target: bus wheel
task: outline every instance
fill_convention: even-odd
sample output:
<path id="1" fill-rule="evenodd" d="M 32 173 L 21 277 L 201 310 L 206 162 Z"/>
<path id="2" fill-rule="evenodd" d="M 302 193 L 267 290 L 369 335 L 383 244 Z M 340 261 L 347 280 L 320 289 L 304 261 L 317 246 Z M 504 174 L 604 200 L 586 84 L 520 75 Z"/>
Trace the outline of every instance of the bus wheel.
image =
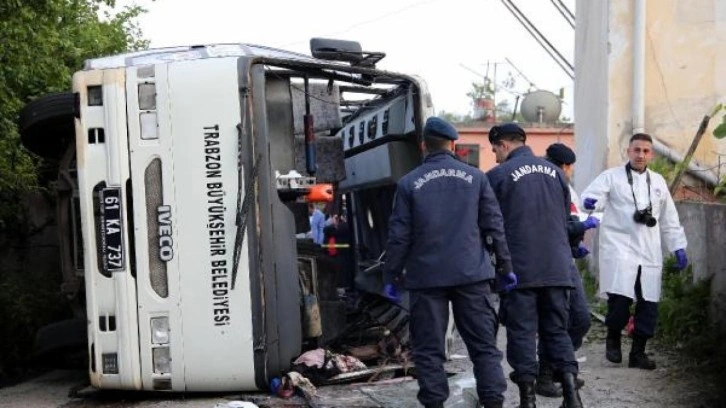
<path id="1" fill-rule="evenodd" d="M 75 100 L 73 93 L 69 92 L 62 92 L 43 96 L 27 104 L 20 112 L 18 122 L 22 142 L 26 149 L 42 157 L 52 159 L 59 159 L 66 150 L 67 146 L 73 142 L 75 138 L 74 122 Z"/>
<path id="2" fill-rule="evenodd" d="M 38 363 L 47 367 L 70 369 L 75 369 L 87 367 L 88 358 L 87 335 L 87 322 L 85 318 L 75 318 L 55 322 L 41 328 L 37 332 L 35 338 L 35 358 Z"/>

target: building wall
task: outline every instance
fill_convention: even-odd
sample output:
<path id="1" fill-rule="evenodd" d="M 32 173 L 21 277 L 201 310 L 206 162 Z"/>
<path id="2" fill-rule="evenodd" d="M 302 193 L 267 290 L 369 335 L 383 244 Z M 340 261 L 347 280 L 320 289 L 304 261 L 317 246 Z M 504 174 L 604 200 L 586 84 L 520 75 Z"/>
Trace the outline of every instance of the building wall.
<path id="1" fill-rule="evenodd" d="M 536 155 L 543 156 L 547 147 L 551 144 L 558 142 L 563 143 L 574 149 L 574 136 L 572 128 L 525 128 L 527 135 L 527 145 L 531 147 L 533 151 Z M 459 134 L 459 139 L 456 144 L 475 144 L 479 146 L 479 168 L 484 171 L 487 171 L 496 165 L 495 158 L 488 140 L 489 127 L 459 127 L 457 130 Z"/>
<path id="2" fill-rule="evenodd" d="M 709 114 L 717 103 L 726 101 L 726 49 L 723 45 L 726 41 L 726 2 L 719 0 L 646 0 L 645 81 L 645 130 L 676 152 L 685 154 L 704 115 Z M 598 1 L 578 0 L 575 57 L 576 74 L 575 87 L 575 109 L 578 156 L 587 168 L 579 172 L 585 175 L 575 183 L 581 191 L 601 170 L 625 162 L 625 150 L 633 129 L 632 98 L 633 78 L 632 74 L 634 9 L 636 0 L 620 0 Z M 694 156 L 695 160 L 704 167 L 718 166 L 718 153 L 726 154 L 726 140 L 719 141 L 712 136 L 712 130 L 721 120 L 720 115 L 712 121 Z"/>

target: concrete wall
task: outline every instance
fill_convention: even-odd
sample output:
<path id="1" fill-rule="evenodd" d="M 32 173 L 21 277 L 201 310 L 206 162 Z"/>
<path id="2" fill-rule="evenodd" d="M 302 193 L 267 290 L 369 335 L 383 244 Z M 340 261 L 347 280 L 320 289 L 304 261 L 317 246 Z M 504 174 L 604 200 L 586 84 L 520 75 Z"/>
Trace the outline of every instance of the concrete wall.
<path id="1" fill-rule="evenodd" d="M 646 5 L 645 76 L 645 130 L 675 151 L 682 154 L 686 152 L 702 118 L 719 102 L 726 102 L 726 33 L 726 0 L 645 0 Z M 634 0 L 618 0 L 600 1 L 578 0 L 575 57 L 576 74 L 575 87 L 575 130 L 578 159 L 578 173 L 582 176 L 576 179 L 576 188 L 582 190 L 600 171 L 624 161 L 627 142 L 632 133 L 633 41 Z M 718 165 L 718 152 L 726 154 L 726 140 L 719 141 L 712 136 L 712 128 L 720 122 L 720 117 L 713 120 L 694 157 L 699 164 L 709 167 Z"/>
<path id="2" fill-rule="evenodd" d="M 687 254 L 693 266 L 694 279 L 711 278 L 713 314 L 719 324 L 726 324 L 726 227 L 726 205 L 720 204 L 707 204 L 699 202 L 691 202 L 683 201 L 677 203 L 678 210 L 681 222 L 684 227 L 688 240 Z"/>
<path id="3" fill-rule="evenodd" d="M 608 19 L 609 1 L 589 1 L 577 0 L 576 5 L 576 14 L 577 28 L 575 34 L 575 89 L 574 93 L 575 133 L 576 154 L 578 159 L 574 184 L 577 191 L 583 191 L 587 184 L 599 174 L 608 165 L 606 160 L 609 130 L 608 115 L 608 46 Z"/>

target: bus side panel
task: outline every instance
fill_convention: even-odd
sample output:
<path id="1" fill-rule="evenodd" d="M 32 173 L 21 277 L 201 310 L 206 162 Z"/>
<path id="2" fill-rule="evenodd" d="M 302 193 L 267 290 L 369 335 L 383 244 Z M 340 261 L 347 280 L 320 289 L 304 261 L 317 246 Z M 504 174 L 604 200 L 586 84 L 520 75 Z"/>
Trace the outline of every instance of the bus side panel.
<path id="1" fill-rule="evenodd" d="M 274 94 L 276 87 L 266 85 L 263 65 L 255 65 L 251 67 L 253 88 L 252 93 L 256 98 L 253 105 L 255 154 L 258 159 L 259 185 L 259 215 L 261 266 L 262 270 L 258 272 L 263 282 L 264 288 L 263 308 L 264 316 L 267 378 L 289 369 L 292 360 L 300 354 L 302 338 L 300 307 L 300 291 L 297 267 L 297 256 L 295 234 L 295 221 L 292 213 L 281 201 L 277 193 L 275 178 L 275 169 L 284 172 L 292 164 L 284 160 L 275 160 L 276 151 L 294 151 L 294 139 L 291 128 L 285 130 L 277 123 L 272 127 L 268 119 L 268 91 L 273 100 L 285 99 L 280 95 Z M 286 132 L 288 137 L 271 137 L 270 132 Z"/>
<path id="2" fill-rule="evenodd" d="M 205 60 L 173 63 L 169 67 L 168 76 L 174 167 L 175 198 L 178 223 L 179 291 L 183 319 L 181 337 L 184 349 L 185 381 L 187 391 L 202 391 L 255 389 L 250 297 L 247 231 L 243 237 L 236 286 L 232 289 L 232 266 L 236 232 L 235 219 L 238 203 L 238 177 L 244 173 L 238 166 L 238 142 L 236 125 L 240 122 L 236 58 Z"/>

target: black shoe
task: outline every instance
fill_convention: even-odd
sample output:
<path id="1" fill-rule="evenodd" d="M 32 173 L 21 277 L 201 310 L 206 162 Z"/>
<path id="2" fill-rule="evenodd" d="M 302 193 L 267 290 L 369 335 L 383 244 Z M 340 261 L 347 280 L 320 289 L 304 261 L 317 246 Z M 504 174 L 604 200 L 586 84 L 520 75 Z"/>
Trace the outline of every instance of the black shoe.
<path id="1" fill-rule="evenodd" d="M 562 376 L 563 403 L 561 408 L 584 408 L 577 388 L 577 376 L 572 373 L 563 373 Z"/>
<path id="2" fill-rule="evenodd" d="M 521 382 L 517 383 L 520 393 L 520 404 L 517 408 L 536 408 L 536 399 L 534 382 Z"/>
<path id="3" fill-rule="evenodd" d="M 631 368 L 638 368 L 648 370 L 654 370 L 656 367 L 656 363 L 652 360 L 644 353 L 640 354 L 636 354 L 630 353 L 628 367 Z"/>
<path id="4" fill-rule="evenodd" d="M 444 408 L 444 404 L 443 402 L 439 402 L 437 403 L 425 404 L 424 407 L 427 408 Z"/>
<path id="5" fill-rule="evenodd" d="M 656 363 L 647 356 L 645 352 L 645 347 L 647 342 L 647 338 L 635 334 L 633 338 L 632 348 L 629 357 L 628 367 L 633 368 L 637 368 L 649 370 L 654 370 L 656 367 Z"/>
<path id="6" fill-rule="evenodd" d="M 503 408 L 503 401 L 487 401 L 489 402 L 485 402 L 480 406 L 483 408 Z"/>
<path id="7" fill-rule="evenodd" d="M 553 381 L 553 373 L 551 369 L 541 364 L 540 367 L 537 378 L 535 384 L 535 390 L 536 394 L 551 398 L 562 397 L 562 390 L 561 386 Z"/>
<path id="8" fill-rule="evenodd" d="M 611 362 L 616 363 L 622 363 L 621 339 L 621 335 L 620 330 L 608 329 L 608 334 L 606 340 L 606 359 Z"/>

